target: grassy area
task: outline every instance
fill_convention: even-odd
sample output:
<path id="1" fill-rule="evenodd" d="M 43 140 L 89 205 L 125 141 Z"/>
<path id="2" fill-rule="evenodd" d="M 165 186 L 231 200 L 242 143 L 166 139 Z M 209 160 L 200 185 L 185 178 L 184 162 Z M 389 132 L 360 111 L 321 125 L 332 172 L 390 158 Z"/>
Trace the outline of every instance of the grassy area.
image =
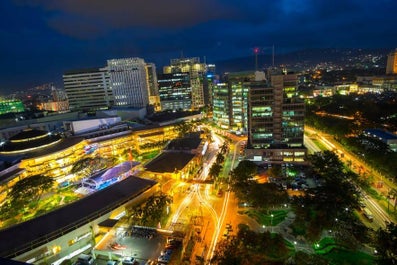
<path id="1" fill-rule="evenodd" d="M 275 226 L 277 225 L 285 219 L 289 211 L 290 210 L 278 210 L 266 211 L 266 212 L 258 210 L 249 210 L 244 213 L 246 214 L 252 218 L 254 218 L 259 224 L 269 226 Z"/>
<path id="2" fill-rule="evenodd" d="M 141 155 L 142 160 L 147 161 L 145 160 L 150 160 L 156 157 L 160 152 L 161 151 L 155 151 L 151 152 L 145 153 Z"/>
<path id="3" fill-rule="evenodd" d="M 330 264 L 336 264 L 334 265 L 344 264 L 348 265 L 349 264 L 374 264 L 374 257 L 366 253 L 358 251 L 351 251 L 344 249 L 336 243 L 334 239 L 330 237 L 325 237 L 318 242 L 313 245 L 316 255 L 320 255 L 329 260 Z"/>
<path id="4" fill-rule="evenodd" d="M 329 264 L 334 265 L 355 265 L 359 264 L 362 265 L 366 265 L 375 264 L 375 257 L 370 255 L 369 254 L 357 251 L 349 251 L 336 248 L 330 252 L 323 256 L 328 260 L 329 260 Z"/>
<path id="5" fill-rule="evenodd" d="M 313 245 L 314 251 L 315 249 L 316 254 L 321 254 L 323 255 L 328 253 L 336 247 L 340 247 L 334 242 L 336 241 L 332 238 L 330 237 L 327 237 L 323 238 L 318 242 Z"/>

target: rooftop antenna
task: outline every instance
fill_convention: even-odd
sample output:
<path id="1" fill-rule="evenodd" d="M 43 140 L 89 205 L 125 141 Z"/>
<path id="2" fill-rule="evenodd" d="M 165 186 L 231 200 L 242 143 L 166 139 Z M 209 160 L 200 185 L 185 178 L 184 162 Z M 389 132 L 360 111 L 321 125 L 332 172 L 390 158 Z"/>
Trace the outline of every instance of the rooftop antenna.
<path id="1" fill-rule="evenodd" d="M 260 51 L 261 50 L 257 47 L 256 47 L 252 50 L 254 51 L 255 59 L 255 71 L 259 70 L 258 69 L 258 55 Z"/>
<path id="2" fill-rule="evenodd" d="M 183 51 L 184 50 L 179 51 L 181 52 L 181 59 L 183 59 L 184 58 Z"/>

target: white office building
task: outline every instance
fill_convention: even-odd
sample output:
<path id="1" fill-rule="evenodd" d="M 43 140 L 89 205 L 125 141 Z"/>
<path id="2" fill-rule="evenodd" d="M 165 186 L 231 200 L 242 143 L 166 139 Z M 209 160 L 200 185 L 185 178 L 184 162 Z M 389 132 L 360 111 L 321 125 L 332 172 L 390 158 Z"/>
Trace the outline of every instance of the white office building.
<path id="1" fill-rule="evenodd" d="M 139 108 L 146 107 L 149 103 L 149 91 L 147 79 L 146 64 L 144 60 L 140 58 L 124 58 L 122 59 L 116 59 L 108 60 L 107 63 L 108 72 L 110 77 L 110 82 L 115 100 L 114 105 L 120 107 L 128 107 Z"/>

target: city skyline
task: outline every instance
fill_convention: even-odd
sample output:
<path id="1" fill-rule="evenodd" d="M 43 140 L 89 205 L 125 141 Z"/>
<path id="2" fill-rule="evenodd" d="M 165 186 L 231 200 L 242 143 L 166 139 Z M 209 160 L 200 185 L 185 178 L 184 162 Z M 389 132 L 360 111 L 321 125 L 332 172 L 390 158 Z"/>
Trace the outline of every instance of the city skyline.
<path id="1" fill-rule="evenodd" d="M 160 67 L 169 63 L 172 58 L 199 56 L 206 57 L 208 62 L 215 62 L 219 60 L 253 55 L 253 47 L 260 47 L 264 53 L 271 53 L 271 48 L 274 44 L 277 53 L 310 48 L 395 48 L 397 41 L 397 37 L 392 33 L 397 23 L 391 19 L 397 3 L 390 0 L 376 1 L 316 1 L 310 0 L 297 2 L 289 0 L 273 2 L 268 2 L 253 0 L 243 2 L 222 0 L 212 1 L 191 1 L 187 2 L 150 0 L 140 3 L 121 0 L 113 1 L 95 1 L 95 5 L 89 1 L 6 0 L 0 3 L 3 16 L 0 30 L 1 42 L 0 91 L 4 93 L 33 87 L 44 83 L 60 81 L 64 72 L 68 70 L 95 67 L 102 67 L 106 60 L 118 58 L 139 57 Z"/>

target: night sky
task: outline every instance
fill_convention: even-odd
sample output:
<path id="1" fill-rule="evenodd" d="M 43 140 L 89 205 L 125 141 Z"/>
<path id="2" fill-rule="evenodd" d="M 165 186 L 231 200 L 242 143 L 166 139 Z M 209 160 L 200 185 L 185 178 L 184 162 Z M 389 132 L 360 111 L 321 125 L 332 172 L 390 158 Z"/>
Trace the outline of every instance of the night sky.
<path id="1" fill-rule="evenodd" d="M 277 53 L 310 48 L 397 48 L 397 20 L 396 16 L 397 0 L 184 0 L 0 0 L 0 92 L 7 93 L 51 82 L 62 87 L 62 74 L 68 70 L 106 66 L 106 59 L 129 57 L 140 57 L 149 62 L 154 62 L 159 68 L 172 58 L 187 57 L 206 57 L 208 63 L 227 58 L 251 56 L 255 47 L 261 47 L 264 52 L 270 53 L 273 43 Z"/>

